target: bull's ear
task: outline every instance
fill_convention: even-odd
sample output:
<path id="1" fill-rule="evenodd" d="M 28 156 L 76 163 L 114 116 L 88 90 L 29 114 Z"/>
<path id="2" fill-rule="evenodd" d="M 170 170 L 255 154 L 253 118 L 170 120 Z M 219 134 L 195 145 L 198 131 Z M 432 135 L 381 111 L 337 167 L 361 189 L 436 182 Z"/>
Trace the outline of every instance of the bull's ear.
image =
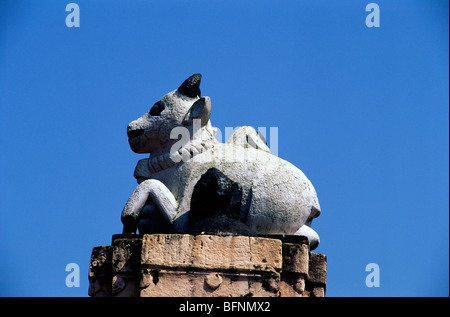
<path id="1" fill-rule="evenodd" d="M 199 97 L 201 96 L 200 87 L 200 86 L 202 75 L 198 73 L 195 74 L 191 76 L 182 83 L 178 89 L 177 89 L 179 93 L 192 98 Z"/>
<path id="2" fill-rule="evenodd" d="M 211 101 L 209 97 L 203 97 L 194 102 L 193 104 L 186 114 L 183 120 L 183 125 L 192 125 L 194 119 L 200 119 L 201 121 L 201 126 L 205 126 L 208 122 L 210 118 L 211 112 Z"/>

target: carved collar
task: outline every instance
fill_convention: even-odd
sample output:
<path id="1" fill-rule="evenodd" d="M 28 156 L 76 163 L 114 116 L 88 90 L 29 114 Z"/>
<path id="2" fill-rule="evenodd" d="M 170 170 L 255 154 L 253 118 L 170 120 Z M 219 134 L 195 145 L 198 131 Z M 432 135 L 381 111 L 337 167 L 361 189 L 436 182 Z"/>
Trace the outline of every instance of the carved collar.
<path id="1" fill-rule="evenodd" d="M 140 160 L 137 165 L 134 173 L 134 177 L 138 179 L 146 178 L 150 178 L 152 174 L 159 172 L 182 162 L 186 162 L 186 161 L 191 159 L 195 156 L 202 153 L 211 148 L 211 145 L 207 142 L 195 143 L 189 142 L 189 143 L 171 154 L 170 152 L 153 157 L 154 156 L 150 156 L 150 158 Z"/>

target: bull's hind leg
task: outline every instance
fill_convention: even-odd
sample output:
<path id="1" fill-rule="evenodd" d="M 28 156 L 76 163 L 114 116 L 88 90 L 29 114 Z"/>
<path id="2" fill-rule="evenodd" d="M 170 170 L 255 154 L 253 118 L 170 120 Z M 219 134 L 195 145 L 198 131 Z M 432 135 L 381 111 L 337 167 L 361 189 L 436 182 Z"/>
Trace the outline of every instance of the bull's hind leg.
<path id="1" fill-rule="evenodd" d="M 312 250 L 316 248 L 317 248 L 320 242 L 320 238 L 318 234 L 311 228 L 307 225 L 305 223 L 296 233 L 295 231 L 295 235 L 304 236 L 306 236 L 308 239 L 311 251 Z"/>

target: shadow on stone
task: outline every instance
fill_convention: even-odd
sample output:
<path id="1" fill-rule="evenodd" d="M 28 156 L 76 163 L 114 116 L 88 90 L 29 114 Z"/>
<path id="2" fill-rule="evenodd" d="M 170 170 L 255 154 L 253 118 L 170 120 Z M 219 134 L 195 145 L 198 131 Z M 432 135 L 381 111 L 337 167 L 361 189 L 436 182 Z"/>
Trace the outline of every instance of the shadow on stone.
<path id="1" fill-rule="evenodd" d="M 223 236 L 230 235 L 253 236 L 257 236 L 250 229 L 250 228 L 239 220 L 221 215 L 223 216 L 217 216 L 206 218 L 190 226 L 187 233 L 195 235 L 204 234 L 209 234 Z"/>
<path id="2" fill-rule="evenodd" d="M 243 193 L 241 185 L 233 181 L 216 168 L 211 168 L 201 176 L 195 187 L 192 195 L 189 216 L 189 224 L 188 233 L 195 234 L 214 234 L 218 235 L 233 234 L 255 236 L 248 226 L 243 223 L 240 219 L 240 213 Z"/>

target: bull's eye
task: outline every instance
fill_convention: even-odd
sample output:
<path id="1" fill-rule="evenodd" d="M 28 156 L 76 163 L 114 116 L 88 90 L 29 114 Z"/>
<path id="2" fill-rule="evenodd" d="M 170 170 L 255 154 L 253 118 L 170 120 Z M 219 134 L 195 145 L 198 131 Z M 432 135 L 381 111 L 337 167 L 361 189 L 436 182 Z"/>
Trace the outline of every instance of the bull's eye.
<path id="1" fill-rule="evenodd" d="M 159 116 L 162 111 L 163 111 L 165 107 L 163 106 L 165 105 L 160 102 L 156 102 L 150 110 L 150 112 L 149 112 L 151 116 Z"/>

